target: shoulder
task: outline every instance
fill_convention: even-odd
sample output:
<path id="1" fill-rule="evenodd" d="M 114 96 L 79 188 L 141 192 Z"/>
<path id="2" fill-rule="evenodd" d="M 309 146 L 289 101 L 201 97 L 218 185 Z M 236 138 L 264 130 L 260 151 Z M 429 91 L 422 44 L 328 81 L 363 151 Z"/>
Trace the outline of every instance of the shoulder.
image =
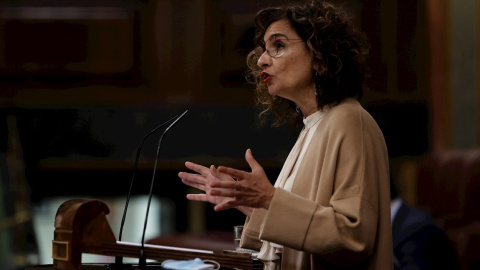
<path id="1" fill-rule="evenodd" d="M 376 122 L 373 118 L 362 106 L 356 99 L 348 98 L 343 101 L 337 105 L 329 109 L 328 110 L 325 115 L 325 125 L 329 128 L 336 130 L 343 130 L 347 132 L 363 130 L 363 129 L 379 131 L 379 128 Z"/>
<path id="2" fill-rule="evenodd" d="M 356 114 L 361 112 L 363 109 L 358 100 L 350 98 L 347 98 L 338 104 L 330 108 L 329 110 L 335 114 L 333 115 L 335 115 Z"/>

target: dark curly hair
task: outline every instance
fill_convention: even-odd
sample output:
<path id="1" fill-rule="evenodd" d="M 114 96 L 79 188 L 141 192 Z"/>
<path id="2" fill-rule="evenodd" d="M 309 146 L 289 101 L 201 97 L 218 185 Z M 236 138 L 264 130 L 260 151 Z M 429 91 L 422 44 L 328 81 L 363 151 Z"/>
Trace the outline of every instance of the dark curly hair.
<path id="1" fill-rule="evenodd" d="M 311 54 L 314 66 L 318 66 L 322 72 L 315 79 L 315 84 L 320 91 L 317 96 L 318 109 L 322 110 L 327 106 L 334 106 L 348 97 L 360 99 L 363 94 L 363 84 L 368 72 L 366 60 L 370 48 L 364 33 L 355 28 L 348 19 L 344 10 L 330 3 L 320 0 L 313 0 L 308 3 L 266 8 L 259 11 L 255 18 L 256 27 L 255 42 L 257 46 L 264 46 L 264 35 L 268 27 L 274 22 L 285 19 L 289 21 L 291 26 L 305 42 Z M 278 126 L 285 123 L 290 123 L 296 125 L 301 124 L 303 115 L 296 112 L 296 104 L 289 100 L 276 96 L 271 96 L 266 86 L 261 80 L 260 75 L 262 69 L 257 66 L 258 58 L 253 50 L 247 57 L 247 63 L 249 70 L 247 74 L 247 80 L 256 86 L 256 103 L 262 107 L 262 114 L 271 113 L 275 119 L 273 125 Z"/>

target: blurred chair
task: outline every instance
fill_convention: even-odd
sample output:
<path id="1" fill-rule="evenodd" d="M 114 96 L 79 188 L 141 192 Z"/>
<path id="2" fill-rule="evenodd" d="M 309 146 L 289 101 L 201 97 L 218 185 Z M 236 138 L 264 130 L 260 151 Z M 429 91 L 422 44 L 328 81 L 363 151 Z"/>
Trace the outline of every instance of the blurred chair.
<path id="1" fill-rule="evenodd" d="M 427 211 L 442 227 L 453 242 L 459 257 L 462 269 L 471 269 L 480 262 L 480 228 L 480 183 L 480 148 L 473 149 L 436 151 L 425 155 L 418 164 L 416 206 Z"/>
<path id="2" fill-rule="evenodd" d="M 395 182 L 391 177 L 390 186 L 390 194 L 392 201 L 392 230 L 394 254 L 394 262 L 395 270 L 405 270 L 412 269 L 425 270 L 442 269 L 459 270 L 460 267 L 457 254 L 452 242 L 444 231 L 439 227 L 437 223 L 427 212 L 412 206 L 405 202 L 398 194 Z"/>

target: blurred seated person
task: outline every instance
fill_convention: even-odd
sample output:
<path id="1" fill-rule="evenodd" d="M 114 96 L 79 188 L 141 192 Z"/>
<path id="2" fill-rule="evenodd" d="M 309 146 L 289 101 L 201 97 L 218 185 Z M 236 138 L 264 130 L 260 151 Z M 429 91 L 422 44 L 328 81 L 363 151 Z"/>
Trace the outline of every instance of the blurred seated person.
<path id="1" fill-rule="evenodd" d="M 434 219 L 425 212 L 409 205 L 400 197 L 393 181 L 390 181 L 392 227 L 394 254 L 394 265 L 396 270 L 407 270 L 416 269 L 420 270 L 435 269 L 460 269 L 460 267 L 456 252 L 447 235 L 436 223 Z"/>

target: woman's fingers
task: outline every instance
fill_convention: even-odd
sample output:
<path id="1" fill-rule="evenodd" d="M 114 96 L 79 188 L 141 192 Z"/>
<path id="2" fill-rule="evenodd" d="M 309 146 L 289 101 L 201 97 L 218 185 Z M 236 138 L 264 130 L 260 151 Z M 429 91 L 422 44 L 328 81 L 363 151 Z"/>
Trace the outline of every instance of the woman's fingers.
<path id="1" fill-rule="evenodd" d="M 182 179 L 182 183 L 184 183 L 184 184 L 189 186 L 200 190 L 205 191 L 205 189 L 206 189 L 204 184 L 200 184 L 196 182 L 189 181 L 184 179 Z"/>
<path id="2" fill-rule="evenodd" d="M 189 169 L 198 173 L 202 175 L 207 175 L 205 174 L 209 173 L 209 168 L 197 164 L 192 162 L 187 162 L 189 161 L 185 162 L 185 166 Z"/>
<path id="3" fill-rule="evenodd" d="M 239 195 L 239 193 L 237 190 L 231 189 L 212 189 L 210 192 L 210 193 L 212 196 L 229 197 L 235 197 Z"/>
<path id="4" fill-rule="evenodd" d="M 197 174 L 193 174 L 181 172 L 177 175 L 183 180 L 185 180 L 189 182 L 193 182 L 201 184 L 204 184 L 206 181 L 205 177 L 202 176 Z"/>
<path id="5" fill-rule="evenodd" d="M 224 203 L 218 204 L 214 207 L 215 212 L 216 211 L 222 211 L 234 208 L 240 205 L 233 200 L 231 200 Z"/>
<path id="6" fill-rule="evenodd" d="M 230 176 L 237 179 L 243 179 L 248 173 L 244 171 L 236 169 L 231 168 L 229 167 L 219 166 L 218 169 L 219 172 Z"/>
<path id="7" fill-rule="evenodd" d="M 211 174 L 216 178 L 219 180 L 224 181 L 230 182 L 234 182 L 235 180 L 228 174 L 221 172 L 212 165 L 211 168 Z"/>
<path id="8" fill-rule="evenodd" d="M 208 199 L 206 195 L 207 194 L 187 194 L 186 198 L 190 200 L 199 201 L 208 201 Z"/>
<path id="9" fill-rule="evenodd" d="M 228 167 L 220 166 L 218 169 L 219 172 L 227 174 L 237 179 L 241 180 L 247 177 L 251 173 L 244 171 Z M 259 170 L 259 169 L 263 170 L 263 169 L 253 156 L 251 149 L 247 149 L 247 150 L 245 154 L 245 158 L 250 167 L 252 171 L 252 173 Z"/>
<path id="10" fill-rule="evenodd" d="M 214 210 L 220 211 L 232 208 L 241 208 L 250 209 L 247 213 L 251 211 L 250 207 L 268 207 L 268 203 L 263 203 L 266 192 L 268 193 L 270 184 L 262 168 L 253 156 L 250 149 L 246 150 L 245 157 L 252 171 L 249 172 L 228 167 L 221 166 L 217 168 L 213 165 L 209 167 L 202 166 L 191 162 L 186 162 L 185 166 L 196 173 L 181 172 L 178 174 L 184 184 L 205 192 L 204 194 L 188 194 L 186 199 L 198 201 L 207 201 L 216 205 Z"/>
<path id="11" fill-rule="evenodd" d="M 213 164 L 212 166 L 211 164 L 210 168 L 210 172 L 213 176 L 217 178 L 219 177 L 219 173 Z"/>
<path id="12" fill-rule="evenodd" d="M 219 181 L 217 182 L 213 182 L 209 185 L 213 188 L 231 189 L 235 189 L 239 187 L 238 182 L 232 181 Z"/>

